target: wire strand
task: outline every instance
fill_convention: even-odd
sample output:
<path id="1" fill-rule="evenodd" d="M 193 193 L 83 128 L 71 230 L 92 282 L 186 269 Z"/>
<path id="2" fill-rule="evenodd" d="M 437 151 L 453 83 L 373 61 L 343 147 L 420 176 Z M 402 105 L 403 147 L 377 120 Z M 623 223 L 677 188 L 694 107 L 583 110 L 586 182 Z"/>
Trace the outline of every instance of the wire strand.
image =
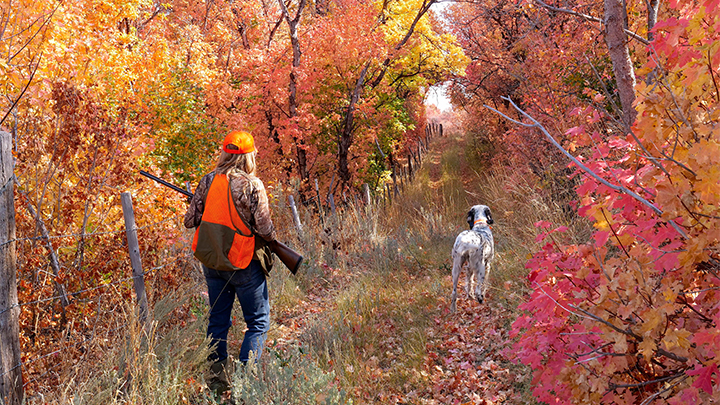
<path id="1" fill-rule="evenodd" d="M 106 231 L 89 233 L 75 234 L 76 233 L 69 234 L 46 236 L 41 236 L 18 238 L 8 240 L 0 244 L 0 248 L 5 246 L 14 242 L 31 241 L 44 240 L 68 238 L 80 238 L 110 235 L 127 232 L 127 228 L 123 228 L 115 231 Z M 136 231 L 142 230 L 154 227 L 179 218 L 181 217 L 179 215 L 167 218 L 161 221 L 135 228 Z"/>
<path id="2" fill-rule="evenodd" d="M 46 302 L 70 296 L 74 297 L 85 292 L 96 290 L 102 288 L 107 287 L 131 280 L 139 276 L 130 276 L 110 282 L 63 295 L 58 295 L 50 297 L 27 302 L 14 304 L 4 310 L 0 311 L 0 315 L 15 308 L 22 307 L 28 305 Z M 167 267 L 172 264 L 176 264 L 176 260 L 175 260 L 149 269 L 143 272 L 142 276 L 147 275 L 157 270 Z M 183 255 L 181 256 L 176 256 L 174 259 L 189 258 L 189 255 Z"/>

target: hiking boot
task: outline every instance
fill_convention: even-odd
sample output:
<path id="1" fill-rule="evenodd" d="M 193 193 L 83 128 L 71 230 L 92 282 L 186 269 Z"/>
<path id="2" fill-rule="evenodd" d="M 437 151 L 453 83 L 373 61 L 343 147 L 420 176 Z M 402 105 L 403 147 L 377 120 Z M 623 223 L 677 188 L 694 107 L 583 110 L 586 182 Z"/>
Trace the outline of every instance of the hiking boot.
<path id="1" fill-rule="evenodd" d="M 224 381 L 216 377 L 214 377 L 209 380 L 207 384 L 209 389 L 212 393 L 215 399 L 218 400 L 222 399 L 223 395 L 230 389 L 228 382 Z"/>
<path id="2" fill-rule="evenodd" d="M 209 389 L 213 394 L 216 400 L 221 400 L 224 396 L 224 394 L 230 390 L 227 368 L 227 359 L 220 361 L 212 364 L 205 377 L 206 382 Z"/>

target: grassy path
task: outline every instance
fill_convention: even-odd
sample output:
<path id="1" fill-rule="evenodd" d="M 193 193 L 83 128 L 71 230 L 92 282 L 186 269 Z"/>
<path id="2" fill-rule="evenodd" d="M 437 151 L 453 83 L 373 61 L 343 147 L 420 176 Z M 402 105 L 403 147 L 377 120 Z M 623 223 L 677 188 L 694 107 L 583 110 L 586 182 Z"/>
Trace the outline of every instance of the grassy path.
<path id="1" fill-rule="evenodd" d="M 452 242 L 446 246 L 447 256 L 446 296 L 437 298 L 444 307 L 443 316 L 435 320 L 432 336 L 428 343 L 426 367 L 432 383 L 426 392 L 427 396 L 433 399 L 428 403 L 517 404 L 532 402 L 528 394 L 526 371 L 510 363 L 507 358 L 510 343 L 507 331 L 515 313 L 507 307 L 513 304 L 503 298 L 511 293 L 497 283 L 502 277 L 491 277 L 491 287 L 485 304 L 481 305 L 464 295 L 464 273 L 460 277 L 458 308 L 456 314 L 447 314 L 451 284 L 449 253 Z M 447 137 L 438 139 L 434 142 L 427 168 L 431 187 L 446 189 L 435 195 L 450 195 L 460 202 L 460 209 L 465 204 L 465 210 L 460 210 L 452 221 L 464 228 L 464 214 L 469 207 L 475 204 L 491 204 L 481 188 L 481 179 L 468 162 L 465 139 L 461 137 Z M 502 255 L 502 246 L 498 246 L 498 255 Z"/>
<path id="2" fill-rule="evenodd" d="M 483 202 L 477 173 L 467 163 L 463 138 L 445 137 L 435 139 L 414 181 L 384 214 L 369 218 L 357 215 L 357 229 L 348 232 L 349 225 L 343 224 L 345 232 L 354 233 L 358 236 L 338 243 L 339 247 L 331 250 L 325 243 L 311 253 L 316 265 L 307 277 L 298 281 L 274 280 L 274 288 L 280 290 L 275 312 L 275 322 L 269 336 L 270 350 L 279 350 L 293 343 L 309 348 L 322 368 L 334 373 L 341 386 L 350 392 L 356 403 L 409 404 L 517 404 L 530 402 L 527 391 L 527 372 L 507 361 L 508 331 L 513 315 L 502 284 L 494 283 L 483 306 L 460 295 L 457 314 L 448 313 L 451 282 L 449 253 L 455 236 L 466 227 L 464 217 L 470 205 Z M 462 276 L 460 290 L 464 291 Z"/>

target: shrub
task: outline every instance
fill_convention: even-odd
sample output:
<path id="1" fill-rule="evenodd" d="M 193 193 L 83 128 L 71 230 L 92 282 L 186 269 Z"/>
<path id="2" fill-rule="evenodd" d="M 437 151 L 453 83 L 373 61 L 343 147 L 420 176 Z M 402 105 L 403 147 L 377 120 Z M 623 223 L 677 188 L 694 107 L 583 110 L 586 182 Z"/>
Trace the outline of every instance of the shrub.
<path id="1" fill-rule="evenodd" d="M 234 398 L 248 404 L 285 404 L 290 405 L 299 404 L 351 404 L 345 393 L 336 386 L 334 372 L 325 373 L 301 348 L 291 348 L 285 351 L 268 348 L 266 356 L 259 362 L 250 361 L 247 366 L 237 368 L 233 376 L 233 385 L 232 392 Z"/>

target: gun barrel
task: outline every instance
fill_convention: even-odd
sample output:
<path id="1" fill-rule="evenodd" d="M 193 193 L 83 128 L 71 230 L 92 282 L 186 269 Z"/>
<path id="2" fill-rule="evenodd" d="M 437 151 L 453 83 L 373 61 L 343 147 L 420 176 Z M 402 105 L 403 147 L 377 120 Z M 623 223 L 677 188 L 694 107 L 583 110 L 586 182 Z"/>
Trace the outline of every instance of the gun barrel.
<path id="1" fill-rule="evenodd" d="M 139 170 L 140 174 L 149 178 L 163 185 L 183 194 L 188 197 L 193 197 L 193 193 L 190 192 L 179 187 L 164 180 L 145 171 Z"/>

